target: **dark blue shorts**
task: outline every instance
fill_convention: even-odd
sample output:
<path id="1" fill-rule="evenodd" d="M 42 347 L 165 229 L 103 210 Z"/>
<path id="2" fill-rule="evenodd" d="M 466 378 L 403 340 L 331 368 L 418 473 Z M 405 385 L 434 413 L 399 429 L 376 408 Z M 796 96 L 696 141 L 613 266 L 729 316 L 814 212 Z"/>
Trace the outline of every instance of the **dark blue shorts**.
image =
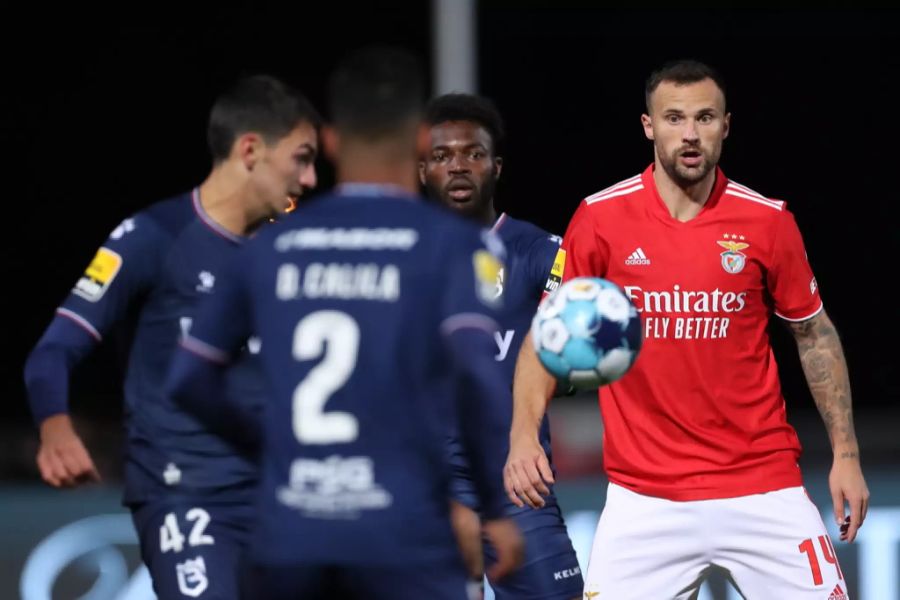
<path id="1" fill-rule="evenodd" d="M 143 562 L 147 565 L 152 578 L 154 591 L 161 600 L 191 598 L 237 600 L 239 596 L 245 549 L 254 515 L 252 506 L 244 504 L 225 504 L 210 502 L 207 496 L 202 499 L 178 497 L 156 500 L 132 506 L 132 517 L 139 537 Z"/>
<path id="2" fill-rule="evenodd" d="M 401 567 L 378 567 L 301 564 L 286 566 L 269 566 L 255 565 L 250 568 L 244 584 L 244 597 L 272 600 L 330 600 L 334 599 L 385 600 L 468 600 L 466 574 L 461 560 L 453 560 L 432 565 L 414 564 Z"/>
<path id="3" fill-rule="evenodd" d="M 518 570 L 503 580 L 490 583 L 498 600 L 566 600 L 582 597 L 583 578 L 562 514 L 555 497 L 551 494 L 545 506 L 539 509 L 519 508 L 509 503 L 506 513 L 514 519 L 522 531 L 526 544 L 525 561 Z M 451 498 L 476 511 L 479 507 L 478 499 L 473 486 L 464 469 L 454 469 L 454 475 L 451 480 Z M 490 564 L 496 558 L 493 549 L 485 543 L 484 549 L 485 563 Z"/>
<path id="4" fill-rule="evenodd" d="M 583 577 L 559 507 L 554 501 L 539 509 L 516 509 L 512 516 L 520 527 L 526 543 L 525 558 L 522 566 L 506 578 L 490 583 L 497 600 L 566 600 L 583 597 Z M 484 544 L 485 565 L 490 565 L 497 558 L 490 544 Z"/>

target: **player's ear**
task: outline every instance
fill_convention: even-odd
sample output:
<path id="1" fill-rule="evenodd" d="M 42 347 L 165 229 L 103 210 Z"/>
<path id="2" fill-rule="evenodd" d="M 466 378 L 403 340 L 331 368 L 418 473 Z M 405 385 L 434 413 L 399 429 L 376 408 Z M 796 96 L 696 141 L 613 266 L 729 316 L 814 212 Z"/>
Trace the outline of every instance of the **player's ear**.
<path id="1" fill-rule="evenodd" d="M 496 156 L 493 160 L 494 178 L 499 179 L 502 169 L 503 164 L 503 160 L 501 156 Z"/>
<path id="2" fill-rule="evenodd" d="M 264 142 L 259 134 L 252 132 L 247 132 L 239 136 L 235 141 L 232 148 L 232 156 L 237 158 L 245 167 L 248 171 L 252 170 L 261 157 L 263 153 L 265 146 Z"/>
<path id="3" fill-rule="evenodd" d="M 324 125 L 321 129 L 321 137 L 324 154 L 332 163 L 336 163 L 338 158 L 340 142 L 339 135 L 336 129 L 330 125 Z"/>
<path id="4" fill-rule="evenodd" d="M 651 116 L 645 113 L 641 115 L 641 121 L 644 131 L 645 135 L 648 140 L 654 140 L 654 135 L 653 133 Z"/>
<path id="5" fill-rule="evenodd" d="M 723 139 L 727 138 L 729 134 L 730 130 L 730 124 L 731 112 L 725 114 L 724 118 L 723 135 Z"/>
<path id="6" fill-rule="evenodd" d="M 419 180 L 420 184 L 424 186 L 426 183 L 426 172 L 425 174 L 426 164 L 424 158 L 421 158 L 418 163 L 418 170 Z"/>

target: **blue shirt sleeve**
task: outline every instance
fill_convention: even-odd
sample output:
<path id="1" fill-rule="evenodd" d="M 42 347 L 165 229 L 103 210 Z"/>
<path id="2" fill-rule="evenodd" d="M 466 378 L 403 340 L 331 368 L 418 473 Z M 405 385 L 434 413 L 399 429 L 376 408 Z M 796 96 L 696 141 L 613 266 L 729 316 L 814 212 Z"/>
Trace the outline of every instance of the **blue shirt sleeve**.
<path id="1" fill-rule="evenodd" d="M 67 412 L 69 384 L 72 369 L 85 358 L 102 339 L 105 332 L 127 313 L 131 303 L 151 286 L 157 274 L 162 241 L 159 231 L 151 221 L 140 216 L 125 220 L 116 228 L 98 251 L 66 300 L 57 310 L 57 314 L 27 358 L 24 370 L 24 375 L 32 417 L 37 424 L 52 415 Z"/>
<path id="2" fill-rule="evenodd" d="M 562 241 L 560 237 L 546 233 L 536 238 L 530 245 L 528 252 L 529 275 L 531 283 L 531 288 L 535 290 L 535 297 L 539 299 L 544 291 Z"/>
<path id="3" fill-rule="evenodd" d="M 451 258 L 447 274 L 441 329 L 458 383 L 457 405 L 459 416 L 460 431 L 468 452 L 473 479 L 482 501 L 484 516 L 489 519 L 501 516 L 505 507 L 502 472 L 505 461 L 505 442 L 508 436 L 507 413 L 512 409 L 502 400 L 508 396 L 500 363 L 494 360 L 496 350 L 493 335 L 497 328 L 497 315 L 502 299 L 498 292 L 497 279 L 501 267 L 502 243 L 490 234 L 482 234 L 480 241 L 475 234 L 465 243 L 456 243 L 446 252 Z"/>
<path id="4" fill-rule="evenodd" d="M 75 322 L 99 341 L 107 331 L 127 313 L 132 303 L 146 293 L 158 279 L 166 249 L 168 236 L 164 234 L 152 219 L 140 214 L 126 220 L 115 229 L 99 249 L 63 304 L 57 310 L 58 314 Z"/>
<path id="5" fill-rule="evenodd" d="M 72 369 L 91 352 L 98 342 L 89 332 L 70 319 L 57 315 L 53 320 L 36 346 L 30 353 L 24 365 L 24 375 L 29 405 L 34 423 L 39 426 L 45 419 L 51 416 L 68 412 L 68 398 L 70 374 Z"/>

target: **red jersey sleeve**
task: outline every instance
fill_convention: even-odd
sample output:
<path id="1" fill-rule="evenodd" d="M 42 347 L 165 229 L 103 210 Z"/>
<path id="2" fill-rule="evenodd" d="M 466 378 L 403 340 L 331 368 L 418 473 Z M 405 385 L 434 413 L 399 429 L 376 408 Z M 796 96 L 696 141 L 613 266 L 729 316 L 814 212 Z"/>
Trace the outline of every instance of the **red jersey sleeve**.
<path id="1" fill-rule="evenodd" d="M 803 241 L 794 216 L 785 209 L 779 220 L 773 251 L 772 261 L 767 277 L 768 288 L 774 301 L 775 313 L 781 318 L 792 321 L 801 321 L 812 317 L 822 309 L 823 304 L 819 294 L 818 286 L 807 257 Z"/>

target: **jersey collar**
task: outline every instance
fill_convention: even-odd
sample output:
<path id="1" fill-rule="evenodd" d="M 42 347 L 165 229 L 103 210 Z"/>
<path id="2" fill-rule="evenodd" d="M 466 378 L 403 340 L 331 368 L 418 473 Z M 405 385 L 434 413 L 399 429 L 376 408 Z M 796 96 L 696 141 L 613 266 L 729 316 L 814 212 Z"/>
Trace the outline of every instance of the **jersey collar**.
<path id="1" fill-rule="evenodd" d="M 242 244 L 246 238 L 235 234 L 220 225 L 205 211 L 200 200 L 200 191 L 199 187 L 195 187 L 191 193 L 192 204 L 195 212 L 200 221 L 210 229 L 217 235 L 237 244 Z"/>
<path id="2" fill-rule="evenodd" d="M 655 165 L 651 163 L 640 176 L 644 187 L 649 192 L 647 200 L 647 210 L 654 216 L 670 226 L 683 227 L 690 226 L 695 223 L 705 221 L 710 213 L 716 206 L 725 190 L 728 180 L 719 166 L 715 167 L 716 179 L 708 200 L 698 214 L 692 219 L 686 222 L 682 222 L 672 217 L 667 207 L 659 194 L 653 175 Z"/>
<path id="3" fill-rule="evenodd" d="M 397 185 L 361 182 L 346 182 L 337 185 L 334 190 L 335 195 L 359 197 L 376 197 L 414 199 L 418 198 L 418 196 Z"/>

